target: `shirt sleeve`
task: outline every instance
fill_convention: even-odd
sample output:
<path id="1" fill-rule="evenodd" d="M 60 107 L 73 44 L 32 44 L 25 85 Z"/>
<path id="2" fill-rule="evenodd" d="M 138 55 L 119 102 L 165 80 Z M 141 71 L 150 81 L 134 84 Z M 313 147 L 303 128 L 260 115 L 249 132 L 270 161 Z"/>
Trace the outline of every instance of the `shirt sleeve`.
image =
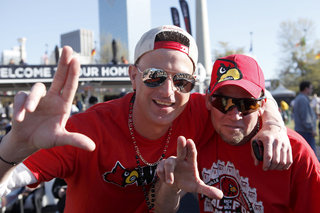
<path id="1" fill-rule="evenodd" d="M 38 181 L 37 180 L 31 171 L 22 163 L 20 163 L 12 172 L 9 176 L 9 178 L 2 184 L 0 184 L 0 195 L 1 197 L 6 195 L 10 193 L 12 191 L 18 188 L 32 184 L 36 183 Z"/>

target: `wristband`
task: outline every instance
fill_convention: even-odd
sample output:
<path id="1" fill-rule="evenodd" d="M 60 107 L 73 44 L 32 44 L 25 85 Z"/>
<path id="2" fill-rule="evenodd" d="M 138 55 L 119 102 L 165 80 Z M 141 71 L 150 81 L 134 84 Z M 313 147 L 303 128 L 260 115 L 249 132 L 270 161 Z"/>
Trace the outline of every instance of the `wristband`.
<path id="1" fill-rule="evenodd" d="M 286 133 L 287 131 L 287 130 L 285 126 L 280 124 L 279 122 L 269 120 L 264 122 L 263 123 L 262 128 L 266 125 L 275 125 L 279 127 L 280 127 L 279 133 L 280 132 L 282 128 Z"/>
<path id="2" fill-rule="evenodd" d="M 5 160 L 0 156 L 0 160 L 1 160 L 6 163 L 11 165 L 15 165 L 14 166 L 20 163 L 10 162 L 9 162 Z M 0 144 L 1 142 L 4 137 L 4 136 L 0 138 Z"/>
<path id="3" fill-rule="evenodd" d="M 4 162 L 11 165 L 15 165 L 14 166 L 18 164 L 18 163 L 13 162 L 9 162 L 5 160 L 0 156 L 0 159 Z"/>

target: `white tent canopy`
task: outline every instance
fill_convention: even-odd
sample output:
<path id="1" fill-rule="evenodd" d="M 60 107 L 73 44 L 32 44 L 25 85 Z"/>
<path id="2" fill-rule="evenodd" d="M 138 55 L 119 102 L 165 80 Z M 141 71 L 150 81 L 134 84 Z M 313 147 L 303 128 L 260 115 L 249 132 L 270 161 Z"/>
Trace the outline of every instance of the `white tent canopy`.
<path id="1" fill-rule="evenodd" d="M 280 84 L 275 90 L 271 91 L 272 96 L 275 97 L 294 97 L 296 96 L 296 92 L 293 91 L 286 88 L 282 85 Z"/>

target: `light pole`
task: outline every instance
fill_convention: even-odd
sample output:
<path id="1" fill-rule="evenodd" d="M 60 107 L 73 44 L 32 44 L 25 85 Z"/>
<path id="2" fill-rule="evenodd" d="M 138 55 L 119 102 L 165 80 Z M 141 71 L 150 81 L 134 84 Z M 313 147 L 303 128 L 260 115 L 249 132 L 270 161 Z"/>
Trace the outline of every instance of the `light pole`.
<path id="1" fill-rule="evenodd" d="M 20 47 L 20 62 L 19 62 L 21 65 L 22 61 L 22 42 L 23 42 L 22 38 L 19 38 L 18 40 Z"/>
<path id="2" fill-rule="evenodd" d="M 212 65 L 211 56 L 211 51 L 209 27 L 208 19 L 207 4 L 207 0 L 196 0 L 196 42 L 198 46 L 199 56 L 198 60 L 204 67 L 208 76 L 211 76 Z"/>
<path id="3" fill-rule="evenodd" d="M 18 41 L 20 45 L 20 63 L 25 63 L 26 55 L 25 47 L 26 39 L 27 38 L 19 38 Z"/>
<path id="4" fill-rule="evenodd" d="M 249 51 L 252 55 L 253 57 L 253 35 L 252 37 L 253 33 L 254 32 L 250 32 L 250 50 Z"/>

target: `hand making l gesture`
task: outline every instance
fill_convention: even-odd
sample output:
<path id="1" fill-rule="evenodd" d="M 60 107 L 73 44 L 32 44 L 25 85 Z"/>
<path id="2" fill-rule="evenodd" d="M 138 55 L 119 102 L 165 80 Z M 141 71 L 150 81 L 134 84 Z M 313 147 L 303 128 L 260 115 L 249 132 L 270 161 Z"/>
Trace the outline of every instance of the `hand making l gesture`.
<path id="1" fill-rule="evenodd" d="M 93 141 L 84 135 L 77 133 L 71 133 L 65 130 L 65 126 L 70 114 L 71 107 L 78 85 L 78 81 L 80 69 L 80 62 L 72 56 L 73 50 L 66 45 L 63 49 L 61 57 L 59 61 L 58 67 L 50 88 L 47 92 L 43 83 L 36 83 L 31 89 L 30 93 L 19 92 L 14 99 L 14 109 L 12 121 L 12 128 L 8 135 L 4 136 L 4 140 L 9 140 L 10 144 L 15 147 L 20 158 L 28 156 L 40 149 L 45 149 L 65 145 L 71 145 L 91 151 L 95 149 L 95 145 Z"/>
<path id="2" fill-rule="evenodd" d="M 161 161 L 157 167 L 157 173 L 162 181 L 170 187 L 174 189 L 180 189 L 187 192 L 198 193 L 203 194 L 211 198 L 220 199 L 223 197 L 223 193 L 218 189 L 214 187 L 206 185 L 200 178 L 199 175 L 197 161 L 197 151 L 194 142 L 190 139 L 186 140 L 186 137 L 180 136 L 177 142 L 177 157 L 170 157 L 167 159 Z"/>

